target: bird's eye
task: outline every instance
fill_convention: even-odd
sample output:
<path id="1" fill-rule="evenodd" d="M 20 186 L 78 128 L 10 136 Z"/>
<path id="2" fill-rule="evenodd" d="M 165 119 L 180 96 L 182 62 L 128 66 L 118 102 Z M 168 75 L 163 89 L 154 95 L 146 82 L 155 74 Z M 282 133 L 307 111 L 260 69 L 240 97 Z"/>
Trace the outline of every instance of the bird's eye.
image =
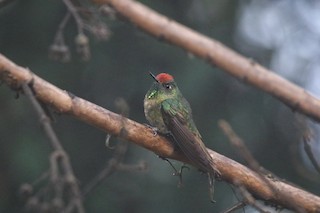
<path id="1" fill-rule="evenodd" d="M 164 85 L 166 89 L 171 90 L 172 89 L 172 85 L 168 84 L 166 84 Z"/>

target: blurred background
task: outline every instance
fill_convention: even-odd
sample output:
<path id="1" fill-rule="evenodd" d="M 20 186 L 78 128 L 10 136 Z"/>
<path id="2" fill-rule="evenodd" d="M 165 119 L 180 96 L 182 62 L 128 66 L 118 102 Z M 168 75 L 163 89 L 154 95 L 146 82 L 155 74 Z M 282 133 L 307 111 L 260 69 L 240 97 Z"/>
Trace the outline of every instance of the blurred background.
<path id="1" fill-rule="evenodd" d="M 312 132 L 312 149 L 320 162 L 319 125 L 293 112 L 289 108 L 269 95 L 237 80 L 222 71 L 193 56 L 181 49 L 152 37 L 120 18 L 100 17 L 99 21 L 105 23 L 107 27 L 103 28 L 105 37 L 99 39 L 90 32 L 84 31 L 88 37 L 91 57 L 83 59 L 83 55 L 77 53 L 77 46 L 75 42 L 78 32 L 75 22 L 71 17 L 63 30 L 64 41 L 69 51 L 65 61 L 52 60 L 52 50 L 58 27 L 68 11 L 62 1 L 16 0 L 0 6 L 0 52 L 18 65 L 29 68 L 36 74 L 53 84 L 78 96 L 115 112 L 114 101 L 120 97 L 124 98 L 130 106 L 130 118 L 141 123 L 146 123 L 143 111 L 143 99 L 152 82 L 148 72 L 158 73 L 167 72 L 174 76 L 181 90 L 191 105 L 195 122 L 207 146 L 212 149 L 239 162 L 244 163 L 237 151 L 233 149 L 217 125 L 219 119 L 226 119 L 243 140 L 260 164 L 281 178 L 285 179 L 315 194 L 320 194 L 320 179 L 305 153 L 301 137 L 307 131 Z M 161 0 L 142 1 L 142 3 L 171 18 L 216 40 L 271 69 L 287 79 L 305 88 L 316 96 L 320 95 L 319 59 L 320 55 L 320 2 L 315 0 L 302 0 L 298 1 L 284 0 L 271 1 L 267 0 L 210 0 L 179 0 L 175 1 Z M 236 203 L 237 199 L 230 185 L 224 182 L 216 182 L 215 204 L 209 203 L 207 177 L 193 168 L 184 173 L 183 188 L 177 188 L 178 178 L 172 176 L 173 170 L 166 162 L 160 159 L 153 153 L 130 143 L 129 150 L 125 157 L 125 162 L 132 165 L 145 160 L 149 166 L 146 171 L 117 172 L 104 181 L 98 188 L 90 193 L 84 202 L 87 212 L 194 212 L 220 212 Z M 31 183 L 49 169 L 50 144 L 29 101 L 22 95 L 17 99 L 15 93 L 5 85 L 1 85 L 0 93 L 0 212 L 24 212 L 24 203 L 19 196 L 19 188 L 24 183 Z M 114 152 L 105 146 L 105 133 L 69 116 L 55 114 L 54 128 L 68 154 L 81 187 L 85 186 L 102 169 Z M 246 212 L 257 212 L 253 209 L 246 208 Z M 110 143 L 116 144 L 117 140 L 113 138 Z M 179 168 L 179 162 L 173 162 Z"/>

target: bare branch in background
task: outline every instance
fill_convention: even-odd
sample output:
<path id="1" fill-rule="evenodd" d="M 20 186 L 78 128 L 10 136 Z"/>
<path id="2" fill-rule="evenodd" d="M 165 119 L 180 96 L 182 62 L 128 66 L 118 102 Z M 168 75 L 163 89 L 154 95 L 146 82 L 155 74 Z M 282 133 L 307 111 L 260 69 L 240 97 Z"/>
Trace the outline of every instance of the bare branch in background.
<path id="1" fill-rule="evenodd" d="M 230 125 L 227 121 L 223 120 L 219 120 L 218 124 L 224 133 L 228 138 L 230 142 L 235 149 L 246 162 L 250 168 L 258 174 L 265 182 L 270 188 L 274 192 L 275 192 L 271 184 L 270 184 L 268 179 L 266 179 L 259 164 L 251 154 L 250 152 L 245 145 L 240 137 L 235 133 Z M 235 183 L 244 199 L 243 202 L 254 207 L 261 212 L 266 212 L 255 200 L 252 196 L 245 188 L 240 182 L 236 183 Z"/>
<path id="2" fill-rule="evenodd" d="M 93 8 L 88 9 L 80 6 L 82 5 L 78 2 L 78 6 L 74 4 L 78 1 L 64 0 L 63 1 L 66 6 L 68 11 L 59 26 L 56 33 L 53 44 L 49 47 L 49 56 L 51 59 L 63 62 L 70 62 L 71 54 L 69 47 L 66 43 L 64 36 L 65 27 L 72 17 L 74 19 L 77 27 L 77 34 L 74 39 L 76 46 L 76 50 L 79 55 L 84 62 L 90 60 L 91 56 L 89 41 L 89 39 L 85 32 L 86 31 L 90 32 L 93 35 L 99 40 L 108 40 L 111 34 L 111 33 L 107 25 L 103 22 L 101 20 L 99 11 Z"/>
<path id="3" fill-rule="evenodd" d="M 61 204 L 60 209 L 61 212 L 70 212 L 84 213 L 85 211 L 82 204 L 82 199 L 79 187 L 70 162 L 68 155 L 64 150 L 60 142 L 51 125 L 50 120 L 33 94 L 31 87 L 33 82 L 31 78 L 30 85 L 23 81 L 22 86 L 23 91 L 31 102 L 40 119 L 40 123 L 41 123 L 54 151 L 52 153 L 50 157 L 50 170 L 47 176 L 43 176 L 48 178 L 49 183 L 39 190 L 38 192 L 45 191 L 45 193 L 35 193 L 34 195 L 30 194 L 31 195 L 27 201 L 27 207 L 32 211 L 39 212 L 45 212 L 56 205 L 57 201 Z"/>
<path id="4" fill-rule="evenodd" d="M 223 120 L 219 120 L 219 126 L 227 137 L 232 145 L 235 149 L 246 162 L 250 168 L 260 176 L 265 182 L 265 183 L 273 193 L 277 194 L 277 189 L 273 187 L 273 186 L 270 181 L 270 180 L 275 181 L 280 179 L 278 178 L 270 172 L 263 168 L 253 156 L 243 141 L 234 131 L 231 126 L 227 121 Z M 236 183 L 242 195 L 247 197 L 248 198 L 244 197 L 245 198 L 244 202 L 250 205 L 252 205 L 260 211 L 262 211 L 257 203 L 252 201 L 251 195 L 249 196 L 247 191 L 241 182 Z M 302 207 L 296 206 L 293 202 L 293 208 L 298 212 L 304 212 L 304 210 L 300 208 Z M 289 199 L 286 201 L 290 202 L 292 200 L 284 194 L 282 199 Z M 265 177 L 267 176 L 268 178 Z"/>
<path id="5" fill-rule="evenodd" d="M 63 62 L 67 62 L 70 61 L 71 55 L 69 47 L 65 44 L 65 41 L 63 33 L 65 27 L 67 23 L 70 18 L 70 14 L 68 11 L 67 13 L 61 22 L 56 33 L 53 44 L 49 47 L 49 58 L 52 58 L 50 59 Z"/>
<path id="6" fill-rule="evenodd" d="M 249 193 L 245 187 L 243 187 L 241 183 L 238 184 L 238 188 L 240 192 L 240 193 L 244 199 L 243 202 L 249 205 L 250 205 L 259 211 L 259 212 L 264 213 L 269 213 L 269 211 L 265 210 L 263 205 L 258 202 L 251 194 L 252 193 Z"/>
<path id="7" fill-rule="evenodd" d="M 237 203 L 228 209 L 222 212 L 223 213 L 230 213 L 242 208 L 243 208 L 247 205 L 243 202 L 239 202 Z"/>
<path id="8" fill-rule="evenodd" d="M 320 165 L 316 158 L 315 158 L 314 154 L 312 150 L 311 144 L 310 137 L 309 137 L 305 135 L 303 136 L 304 148 L 304 149 L 312 164 L 317 172 L 320 174 Z"/>
<path id="9" fill-rule="evenodd" d="M 297 115 L 296 118 L 296 127 L 298 131 L 301 138 L 302 139 L 298 141 L 303 143 L 304 150 L 311 163 L 319 175 L 320 173 L 320 163 L 317 159 L 315 154 L 316 150 L 312 150 L 313 145 L 315 147 L 317 141 L 313 127 L 314 127 L 319 124 L 310 123 L 312 122 L 309 123 L 306 117 L 301 115 Z M 318 181 L 319 177 L 318 176 L 314 176 L 304 168 L 298 160 L 293 157 L 292 156 L 293 164 L 294 164 L 296 169 L 300 174 L 306 178 L 317 179 Z M 297 150 L 297 146 L 301 145 L 300 144 L 300 143 L 294 147 L 290 150 Z"/>
<path id="10" fill-rule="evenodd" d="M 223 130 L 224 134 L 228 137 L 229 141 L 235 149 L 246 162 L 251 169 L 257 172 L 261 172 L 261 168 L 259 164 L 252 155 L 245 145 L 241 138 L 235 133 L 230 125 L 227 121 L 223 120 L 219 120 L 218 125 L 219 123 L 219 127 Z"/>
<path id="11" fill-rule="evenodd" d="M 108 177 L 114 173 L 118 171 L 141 171 L 146 170 L 147 166 L 143 162 L 133 165 L 124 164 L 123 161 L 127 151 L 128 147 L 128 142 L 122 139 L 126 137 L 127 132 L 123 121 L 122 126 L 118 140 L 117 144 L 114 148 L 113 156 L 106 164 L 105 168 L 84 187 L 83 192 L 83 196 L 85 196 L 92 191 L 104 181 Z M 129 112 L 130 108 L 126 101 L 122 97 L 115 100 L 115 105 L 117 109 L 124 118 L 129 116 Z M 109 142 L 107 147 L 110 147 Z"/>

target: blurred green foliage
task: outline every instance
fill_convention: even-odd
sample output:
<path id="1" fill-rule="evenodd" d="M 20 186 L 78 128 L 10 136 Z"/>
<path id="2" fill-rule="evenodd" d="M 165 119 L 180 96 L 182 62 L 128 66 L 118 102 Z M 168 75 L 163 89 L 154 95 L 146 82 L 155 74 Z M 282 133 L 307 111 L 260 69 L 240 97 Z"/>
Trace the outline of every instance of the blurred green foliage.
<path id="1" fill-rule="evenodd" d="M 123 20 L 107 21 L 113 36 L 107 41 L 101 42 L 90 36 L 91 60 L 83 63 L 75 52 L 74 39 L 77 33 L 74 21 L 69 22 L 65 31 L 66 44 L 70 46 L 72 54 L 71 61 L 66 63 L 55 62 L 48 58 L 48 49 L 52 42 L 58 26 L 67 10 L 61 1 L 16 1 L 0 9 L 0 52 L 19 65 L 30 68 L 34 73 L 61 88 L 110 110 L 115 110 L 114 101 L 117 97 L 124 97 L 130 105 L 130 118 L 142 123 L 146 122 L 143 113 L 143 99 L 152 82 L 147 72 L 169 72 L 174 76 L 181 90 L 192 106 L 195 120 L 207 146 L 229 157 L 242 162 L 237 152 L 233 150 L 217 126 L 218 119 L 226 119 L 243 139 L 258 161 L 265 167 L 281 177 L 290 180 L 315 193 L 320 192 L 313 184 L 299 175 L 294 167 L 292 158 L 300 159 L 297 153 L 292 153 L 292 146 L 299 142 L 298 128 L 293 125 L 293 113 L 281 103 L 268 95 L 234 79 L 217 68 L 207 64 L 202 60 L 193 57 L 184 50 L 160 41 L 146 34 Z M 133 164 L 143 160 L 148 162 L 149 169 L 144 172 L 119 172 L 104 181 L 103 185 L 91 193 L 84 202 L 87 212 L 196 212 L 217 212 L 227 208 L 237 201 L 229 184 L 216 182 L 215 205 L 209 202 L 206 176 L 192 169 L 184 174 L 184 188 L 177 188 L 177 178 L 171 176 L 173 171 L 168 164 L 149 151 L 131 144 L 125 162 Z M 0 212 L 22 212 L 24 203 L 18 198 L 19 186 L 26 182 L 31 182 L 48 169 L 51 147 L 30 104 L 23 95 L 15 99 L 15 93 L 3 85 L 0 90 Z M 231 48 L 236 48 L 233 36 L 239 2 L 218 0 L 212 1 L 173 1 L 154 0 L 141 2 L 167 16 L 220 41 Z M 69 154 L 80 185 L 84 186 L 97 173 L 102 169 L 106 162 L 112 155 L 112 151 L 104 147 L 105 133 L 66 115 L 55 115 L 54 127 L 64 147 Z"/>

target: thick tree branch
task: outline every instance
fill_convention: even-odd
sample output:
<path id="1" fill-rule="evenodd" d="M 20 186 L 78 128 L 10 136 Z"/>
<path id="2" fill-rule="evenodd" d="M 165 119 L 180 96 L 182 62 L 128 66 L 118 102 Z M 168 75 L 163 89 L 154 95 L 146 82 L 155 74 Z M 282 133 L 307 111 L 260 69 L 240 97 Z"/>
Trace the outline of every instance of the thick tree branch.
<path id="1" fill-rule="evenodd" d="M 298 111 L 320 122 L 320 100 L 311 95 L 301 88 L 290 82 L 251 60 L 242 56 L 215 40 L 199 33 L 176 22 L 150 9 L 138 2 L 130 0 L 91 0 L 97 4 L 107 4 L 113 8 L 124 17 L 141 29 L 154 36 L 160 39 L 181 47 L 187 51 L 207 61 L 213 65 L 221 68 L 226 72 L 237 78 L 254 86 L 268 93 L 277 98 L 294 110 Z"/>
<path id="2" fill-rule="evenodd" d="M 51 106 L 61 113 L 69 114 L 106 132 L 123 138 L 147 149 L 161 156 L 178 160 L 188 163 L 187 159 L 180 153 L 176 152 L 170 143 L 164 138 L 158 135 L 154 136 L 152 131 L 148 127 L 105 109 L 60 89 L 37 76 L 28 70 L 16 65 L 4 56 L 0 54 L 0 80 L 4 82 L 13 89 L 17 90 L 23 82 L 28 82 L 32 81 L 34 92 L 38 100 Z M 268 175 L 263 178 L 248 168 L 230 159 L 211 150 L 209 151 L 217 165 L 218 170 L 221 172 L 221 179 L 233 184 L 240 183 L 256 198 L 274 203 L 290 209 L 296 208 L 303 209 L 307 212 L 320 212 L 320 198 L 310 193 Z M 122 128 L 126 128 L 127 134 L 120 134 Z M 267 185 L 265 180 L 270 181 Z"/>

